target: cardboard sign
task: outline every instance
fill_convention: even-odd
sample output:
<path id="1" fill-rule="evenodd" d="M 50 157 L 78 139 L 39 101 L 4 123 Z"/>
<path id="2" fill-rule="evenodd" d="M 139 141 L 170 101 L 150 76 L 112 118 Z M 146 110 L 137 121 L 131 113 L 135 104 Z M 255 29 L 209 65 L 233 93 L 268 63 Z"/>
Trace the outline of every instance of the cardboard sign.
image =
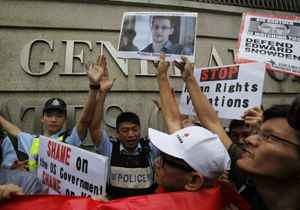
<path id="1" fill-rule="evenodd" d="M 261 63 L 250 63 L 248 64 L 232 65 L 228 66 L 205 68 L 201 69 L 195 69 L 194 74 L 202 91 L 207 97 L 210 102 L 217 112 L 220 118 L 229 119 L 241 119 L 241 118 L 246 110 L 252 107 L 260 107 L 262 99 L 263 88 L 265 69 L 265 64 Z M 184 85 L 181 97 L 180 106 L 181 112 L 188 115 L 195 115 L 191 99 L 185 85 Z"/>
<path id="2" fill-rule="evenodd" d="M 294 16 L 283 16 L 252 13 L 244 13 L 241 24 L 238 45 L 238 52 L 236 56 L 236 63 L 240 63 L 252 61 L 265 62 L 268 69 L 274 70 L 298 76 L 300 76 L 300 17 Z"/>
<path id="3" fill-rule="evenodd" d="M 197 13 L 162 12 L 128 12 L 123 15 L 122 25 L 119 42 L 117 56 L 121 58 L 155 60 L 159 60 L 159 56 L 160 52 L 164 52 L 166 55 L 166 60 L 171 61 L 171 60 L 180 59 L 181 55 L 187 56 L 192 61 L 194 61 L 195 54 L 196 32 Z"/>
<path id="4" fill-rule="evenodd" d="M 54 194 L 84 196 L 89 197 L 97 195 L 105 195 L 106 191 L 106 187 L 108 164 L 107 157 L 87 151 L 71 145 L 59 142 L 43 136 L 40 136 L 40 148 L 39 159 L 38 176 L 42 183 L 48 187 L 49 187 L 49 194 Z"/>

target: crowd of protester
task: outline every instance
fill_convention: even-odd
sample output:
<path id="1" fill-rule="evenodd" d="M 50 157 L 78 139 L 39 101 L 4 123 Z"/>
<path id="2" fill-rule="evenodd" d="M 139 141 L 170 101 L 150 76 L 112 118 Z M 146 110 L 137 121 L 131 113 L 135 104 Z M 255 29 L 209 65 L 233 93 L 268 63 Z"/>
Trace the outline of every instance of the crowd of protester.
<path id="1" fill-rule="evenodd" d="M 300 96 L 296 97 L 291 104 L 273 105 L 263 111 L 259 107 L 254 107 L 246 111 L 242 121 L 232 121 L 227 133 L 213 108 L 201 90 L 194 76 L 194 65 L 184 56 L 180 62 L 175 61 L 175 65 L 180 69 L 183 80 L 191 97 L 192 103 L 197 116 L 197 122 L 193 121 L 188 123 L 179 110 L 168 76 L 169 63 L 165 61 L 165 55 L 161 53 L 159 62 L 154 64 L 157 70 L 157 80 L 160 92 L 160 107 L 166 128 L 165 132 L 149 128 L 148 138 L 141 138 L 141 126 L 139 116 L 133 112 L 123 112 L 116 118 L 116 128 L 117 138 L 112 139 L 102 127 L 103 110 L 105 99 L 113 85 L 114 79 L 110 79 L 105 56 L 100 56 L 95 64 L 87 65 L 87 71 L 90 88 L 84 109 L 76 126 L 70 131 L 64 129 L 67 111 L 66 103 L 62 99 L 56 98 L 49 99 L 44 106 L 41 122 L 45 127 L 44 135 L 65 143 L 79 146 L 86 138 L 88 129 L 97 153 L 109 157 L 109 176 L 107 186 L 107 198 L 101 197 L 95 198 L 104 201 L 132 196 L 179 191 L 201 192 L 210 189 L 227 187 L 232 189 L 231 196 L 242 197 L 249 205 L 251 209 L 263 210 L 268 209 L 277 210 L 300 209 L 299 199 L 300 171 Z M 4 200 L 17 195 L 30 194 L 46 194 L 47 190 L 42 185 L 36 175 L 37 163 L 39 151 L 39 135 L 24 132 L 0 114 L 0 126 L 2 130 L 1 141 L 0 199 Z M 146 176 L 146 181 L 133 183 L 113 178 L 123 174 L 136 174 Z M 18 150 L 28 155 L 28 161 L 19 161 L 10 138 L 17 138 Z M 239 209 L 239 205 L 232 201 L 230 209 Z"/>

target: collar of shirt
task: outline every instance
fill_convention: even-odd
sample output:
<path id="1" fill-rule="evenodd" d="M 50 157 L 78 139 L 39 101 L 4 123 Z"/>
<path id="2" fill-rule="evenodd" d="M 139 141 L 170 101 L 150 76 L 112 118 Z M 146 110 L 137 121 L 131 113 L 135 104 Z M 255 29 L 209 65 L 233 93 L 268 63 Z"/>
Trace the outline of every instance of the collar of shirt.
<path id="1" fill-rule="evenodd" d="M 163 47 L 163 48 L 167 50 L 171 50 L 173 45 L 171 41 L 168 40 Z"/>
<path id="2" fill-rule="evenodd" d="M 52 137 L 49 138 L 57 139 L 61 133 L 62 134 L 64 131 L 64 129 L 62 129 L 56 133 L 50 136 Z"/>
<path id="3" fill-rule="evenodd" d="M 166 51 L 169 52 L 167 51 L 172 50 L 172 46 L 173 46 L 172 42 L 169 40 L 168 40 L 161 49 L 161 51 Z M 152 42 L 150 46 L 147 47 L 150 47 L 151 51 L 154 52 L 153 44 Z"/>
<path id="4" fill-rule="evenodd" d="M 129 153 L 127 149 L 124 147 L 122 143 L 120 143 L 120 152 L 121 154 L 132 155 L 137 155 L 141 152 L 142 148 L 140 144 L 140 142 L 135 149 L 136 150 L 132 153 Z"/>

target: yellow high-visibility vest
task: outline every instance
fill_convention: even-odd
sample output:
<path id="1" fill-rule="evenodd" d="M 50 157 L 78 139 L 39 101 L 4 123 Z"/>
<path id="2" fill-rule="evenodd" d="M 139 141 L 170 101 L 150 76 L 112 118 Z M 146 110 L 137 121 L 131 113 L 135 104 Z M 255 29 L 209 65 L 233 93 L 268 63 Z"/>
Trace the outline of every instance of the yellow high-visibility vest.
<path id="1" fill-rule="evenodd" d="M 38 157 L 39 151 L 40 139 L 41 138 L 38 137 L 34 138 L 32 143 L 29 155 L 28 165 L 29 169 L 29 171 L 33 171 L 37 169 L 38 165 Z M 57 137 L 57 139 L 58 141 L 63 142 L 64 140 L 64 135 Z"/>

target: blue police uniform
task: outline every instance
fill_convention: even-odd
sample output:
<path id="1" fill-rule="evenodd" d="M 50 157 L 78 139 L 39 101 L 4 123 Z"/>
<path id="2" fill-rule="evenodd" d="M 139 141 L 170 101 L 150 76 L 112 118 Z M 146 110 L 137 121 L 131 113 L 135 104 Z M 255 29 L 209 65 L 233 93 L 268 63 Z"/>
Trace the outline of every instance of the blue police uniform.
<path id="1" fill-rule="evenodd" d="M 18 158 L 15 150 L 11 141 L 9 137 L 5 137 L 2 141 L 1 144 L 2 156 L 2 160 L 1 167 L 6 168 L 10 168 L 12 165 L 14 161 L 18 160 Z"/>

